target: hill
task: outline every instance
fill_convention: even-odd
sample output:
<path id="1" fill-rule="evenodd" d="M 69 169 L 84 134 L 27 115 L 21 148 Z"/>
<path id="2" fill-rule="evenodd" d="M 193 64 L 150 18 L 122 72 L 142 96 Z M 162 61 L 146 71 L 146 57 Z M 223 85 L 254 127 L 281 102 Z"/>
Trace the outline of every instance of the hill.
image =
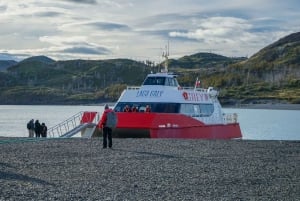
<path id="1" fill-rule="evenodd" d="M 75 60 L 48 62 L 49 60 L 42 57 L 43 59 L 30 58 L 21 62 L 14 66 L 7 69 L 7 72 L 2 74 L 3 77 L 7 76 L 10 79 L 5 79 L 0 82 L 0 103 L 5 104 L 72 104 L 95 103 L 108 100 L 116 100 L 127 84 L 132 85 L 142 82 L 145 76 L 151 69 L 143 63 L 131 60 L 125 59 L 99 60 Z"/>
<path id="2" fill-rule="evenodd" d="M 14 65 L 18 63 L 17 62 L 13 60 L 0 60 L 0 71 L 4 71 L 5 70 L 9 67 Z"/>
<path id="3" fill-rule="evenodd" d="M 177 60 L 171 59 L 169 62 L 170 67 L 173 68 L 180 68 L 191 69 L 204 68 L 221 67 L 225 67 L 231 64 L 246 60 L 248 58 L 243 57 L 239 57 L 233 58 L 227 57 L 220 55 L 212 53 L 208 53 L 202 52 L 201 53 L 197 53 L 192 55 L 182 57 Z"/>
<path id="4" fill-rule="evenodd" d="M 21 61 L 20 63 L 27 63 L 34 62 L 38 62 L 46 64 L 52 64 L 56 61 L 48 57 L 41 55 L 39 56 L 35 56 L 27 58 Z"/>
<path id="5" fill-rule="evenodd" d="M 244 98 L 247 97 L 246 103 L 252 102 L 256 103 L 258 98 L 263 101 L 274 100 L 292 103 L 300 103 L 300 51 L 300 32 L 286 36 L 262 49 L 247 60 L 232 65 L 227 69 L 225 74 L 221 77 L 222 82 L 237 89 L 239 96 Z M 232 92 L 236 94 L 236 91 Z M 237 97 L 235 98 L 239 99 L 241 98 Z"/>
<path id="6" fill-rule="evenodd" d="M 124 88 L 128 85 L 140 85 L 148 73 L 159 70 L 164 64 L 153 66 L 151 62 L 142 62 L 126 59 L 94 60 L 78 60 L 56 61 L 50 58 L 43 56 L 37 56 L 28 58 L 7 68 L 6 72 L 0 72 L 0 104 L 78 104 L 97 103 L 105 101 L 116 101 Z M 203 87 L 213 86 L 220 89 L 220 99 L 223 104 L 274 103 L 300 103 L 300 63 L 299 59 L 300 45 L 300 33 L 294 33 L 274 42 L 261 50 L 248 59 L 243 57 L 231 58 L 215 54 L 202 52 L 187 56 L 184 56 L 176 60 L 172 58 L 169 63 L 169 70 L 179 75 L 178 78 L 181 86 L 190 86 L 194 84 L 196 77 L 200 78 Z"/>

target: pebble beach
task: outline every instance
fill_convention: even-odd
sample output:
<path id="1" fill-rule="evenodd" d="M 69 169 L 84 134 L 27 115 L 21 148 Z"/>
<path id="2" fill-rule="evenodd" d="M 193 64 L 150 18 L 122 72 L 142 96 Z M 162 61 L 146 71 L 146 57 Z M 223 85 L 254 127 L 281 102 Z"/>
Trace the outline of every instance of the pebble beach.
<path id="1" fill-rule="evenodd" d="M 83 138 L 56 139 L 0 138 L 0 200 L 111 200 L 239 200 L 300 200 L 300 141 L 262 141 L 240 140 L 199 140 L 177 139 L 128 139 L 113 138 L 113 149 L 102 149 L 102 138 L 82 139 Z"/>

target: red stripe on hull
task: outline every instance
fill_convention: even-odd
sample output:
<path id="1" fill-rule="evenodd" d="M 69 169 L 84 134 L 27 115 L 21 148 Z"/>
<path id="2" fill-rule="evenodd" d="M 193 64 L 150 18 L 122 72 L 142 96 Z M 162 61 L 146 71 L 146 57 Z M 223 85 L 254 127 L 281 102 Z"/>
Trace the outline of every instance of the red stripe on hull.
<path id="1" fill-rule="evenodd" d="M 209 139 L 222 139 L 241 138 L 242 136 L 240 128 L 238 123 L 233 124 L 229 124 L 207 125 L 197 120 L 182 114 L 153 113 L 133 113 L 119 112 L 118 115 L 118 123 L 116 131 L 116 135 L 120 137 L 125 136 L 130 138 L 132 133 L 136 133 L 132 136 L 137 137 L 137 131 L 140 130 L 148 131 L 149 137 L 154 138 L 189 138 L 194 139 L 198 138 Z"/>
<path id="2" fill-rule="evenodd" d="M 201 126 L 182 128 L 171 128 L 155 129 L 151 129 L 150 134 L 151 138 L 182 138 L 199 139 L 197 138 L 206 139 L 223 139 L 240 138 L 242 137 L 240 129 L 239 124 L 229 124 L 225 125 L 211 125 Z"/>

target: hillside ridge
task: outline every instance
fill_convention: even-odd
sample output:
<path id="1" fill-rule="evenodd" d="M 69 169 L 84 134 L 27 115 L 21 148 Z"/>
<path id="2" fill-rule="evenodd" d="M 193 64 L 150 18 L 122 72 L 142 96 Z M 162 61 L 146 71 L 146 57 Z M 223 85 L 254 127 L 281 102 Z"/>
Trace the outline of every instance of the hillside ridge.
<path id="1" fill-rule="evenodd" d="M 97 103 L 106 101 L 115 102 L 124 88 L 128 85 L 140 85 L 148 73 L 158 71 L 163 68 L 163 63 L 154 66 L 152 62 L 144 62 L 127 59 L 87 60 L 80 59 L 61 61 L 57 61 L 45 56 L 35 56 L 26 59 L 6 68 L 5 71 L 0 72 L 0 104 L 74 104 Z M 196 78 L 201 79 L 202 87 L 213 86 L 220 90 L 220 98 L 221 102 L 226 104 L 263 103 L 269 102 L 276 103 L 300 103 L 300 59 L 299 55 L 300 49 L 300 32 L 284 37 L 265 47 L 249 58 L 241 57 L 226 57 L 218 54 L 201 52 L 175 59 L 170 59 L 169 64 L 169 70 L 179 75 L 178 78 L 181 86 L 193 86 Z"/>

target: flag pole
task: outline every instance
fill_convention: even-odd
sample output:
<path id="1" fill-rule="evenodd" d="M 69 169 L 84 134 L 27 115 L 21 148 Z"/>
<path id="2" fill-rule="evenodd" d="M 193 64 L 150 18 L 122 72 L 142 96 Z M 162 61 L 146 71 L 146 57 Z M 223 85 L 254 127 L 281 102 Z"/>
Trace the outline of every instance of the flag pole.
<path id="1" fill-rule="evenodd" d="M 195 91 L 198 85 L 198 78 L 197 76 L 194 87 L 194 91 Z"/>

